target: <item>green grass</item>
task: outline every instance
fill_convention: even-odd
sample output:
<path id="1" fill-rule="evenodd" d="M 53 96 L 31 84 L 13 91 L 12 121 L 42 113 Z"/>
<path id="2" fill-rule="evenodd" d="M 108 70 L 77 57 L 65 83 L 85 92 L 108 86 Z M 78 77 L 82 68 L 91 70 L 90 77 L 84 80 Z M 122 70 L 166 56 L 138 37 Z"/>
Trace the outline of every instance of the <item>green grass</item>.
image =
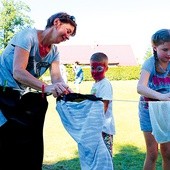
<path id="1" fill-rule="evenodd" d="M 115 120 L 116 130 L 116 134 L 114 137 L 113 154 L 114 170 L 142 170 L 142 168 L 145 156 L 145 145 L 143 135 L 140 130 L 138 116 L 138 100 L 139 96 L 136 92 L 136 88 L 137 82 L 135 79 L 130 81 L 112 81 L 113 88 L 114 94 L 113 109 Z M 75 141 L 71 138 L 64 128 L 61 122 L 58 114 L 55 109 L 56 105 L 55 100 L 52 96 L 48 97 L 49 105 L 48 111 L 46 117 L 44 128 L 44 163 L 43 170 L 80 170 L 80 166 L 78 154 L 77 145 Z M 89 94 L 93 82 L 86 82 L 84 81 L 81 85 L 81 93 L 85 94 Z M 160 155 L 157 164 L 157 170 L 161 170 L 161 158 Z M 75 90 L 73 82 L 69 82 L 70 87 Z"/>

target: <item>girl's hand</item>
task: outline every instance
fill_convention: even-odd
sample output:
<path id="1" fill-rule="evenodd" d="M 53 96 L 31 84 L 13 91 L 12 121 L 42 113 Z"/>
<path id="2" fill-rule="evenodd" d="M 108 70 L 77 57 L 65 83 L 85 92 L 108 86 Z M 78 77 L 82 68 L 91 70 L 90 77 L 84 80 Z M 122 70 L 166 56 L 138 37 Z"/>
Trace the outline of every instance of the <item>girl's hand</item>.
<path id="1" fill-rule="evenodd" d="M 160 94 L 159 96 L 159 100 L 162 101 L 170 101 L 170 93 L 165 93 L 167 94 Z"/>

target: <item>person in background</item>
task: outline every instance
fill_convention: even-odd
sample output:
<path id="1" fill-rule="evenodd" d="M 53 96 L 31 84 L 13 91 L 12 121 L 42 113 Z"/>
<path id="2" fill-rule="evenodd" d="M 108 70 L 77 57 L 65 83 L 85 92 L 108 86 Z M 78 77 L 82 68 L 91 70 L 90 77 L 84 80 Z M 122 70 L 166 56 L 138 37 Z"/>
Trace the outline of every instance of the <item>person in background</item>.
<path id="1" fill-rule="evenodd" d="M 0 57 L 0 81 L 1 91 L 3 87 L 13 89 L 10 91 L 20 91 L 23 95 L 26 88 L 29 87 L 37 91 L 41 91 L 45 94 L 48 93 L 52 93 L 54 97 L 58 97 L 58 96 L 72 92 L 68 85 L 64 81 L 60 73 L 59 60 L 59 53 L 56 45 L 69 39 L 76 34 L 77 25 L 74 17 L 64 12 L 60 12 L 51 16 L 47 21 L 46 26 L 44 30 L 39 30 L 35 28 L 27 28 L 22 30 L 13 37 L 5 49 Z M 22 126 L 18 123 L 8 120 L 1 108 L 0 109 L 0 169 L 3 170 L 15 169 L 20 170 L 42 170 L 43 152 L 43 148 L 39 151 L 42 153 L 37 159 L 35 154 L 30 155 L 30 148 L 35 153 L 39 152 L 38 148 L 38 144 L 35 146 L 29 143 L 31 141 L 35 141 L 32 143 L 42 142 L 42 140 L 37 139 L 35 134 L 33 139 L 32 136 L 36 130 L 40 132 L 36 134 L 41 133 L 41 129 L 30 129 Z M 52 84 L 49 85 L 39 79 L 46 71 L 49 67 L 50 71 L 51 80 Z M 37 104 L 37 109 L 40 109 L 42 107 Z M 42 118 L 37 119 L 37 123 Z M 33 97 L 31 101 L 35 99 Z"/>
<path id="2" fill-rule="evenodd" d="M 82 67 L 81 67 L 79 62 L 77 61 L 76 61 L 73 66 L 73 70 L 75 75 L 75 79 L 74 83 L 76 88 L 76 93 L 80 93 L 80 84 L 82 83 L 84 76 L 83 70 Z"/>
<path id="3" fill-rule="evenodd" d="M 149 113 L 148 102 L 153 100 L 166 101 L 170 101 L 170 45 L 170 29 L 162 29 L 157 31 L 152 35 L 151 40 L 153 51 L 153 55 L 146 60 L 145 61 L 141 69 L 140 77 L 137 86 L 137 91 L 140 95 L 139 106 L 139 117 L 141 130 L 142 130 L 144 135 L 146 147 L 146 157 L 144 163 L 143 170 L 156 170 L 156 163 L 158 156 L 158 144 L 153 135 L 152 134 L 152 129 L 150 117 Z M 165 143 L 160 143 L 160 150 L 162 158 L 162 170 L 170 170 L 170 142 Z"/>
<path id="4" fill-rule="evenodd" d="M 60 69 L 61 75 L 65 83 L 68 83 L 68 77 L 67 79 L 68 73 L 66 69 L 66 66 L 62 63 L 60 63 Z"/>
<path id="5" fill-rule="evenodd" d="M 91 74 L 95 82 L 93 85 L 91 90 L 91 94 L 95 95 L 97 97 L 102 98 L 104 110 L 104 116 L 105 121 L 103 127 L 102 136 L 105 143 L 111 156 L 112 156 L 113 137 L 113 136 L 115 133 L 115 128 L 114 117 L 112 111 L 112 107 L 113 91 L 112 86 L 109 80 L 105 77 L 105 73 L 107 72 L 108 68 L 108 59 L 107 55 L 101 52 L 96 52 L 98 53 L 95 53 L 91 56 L 90 61 Z"/>

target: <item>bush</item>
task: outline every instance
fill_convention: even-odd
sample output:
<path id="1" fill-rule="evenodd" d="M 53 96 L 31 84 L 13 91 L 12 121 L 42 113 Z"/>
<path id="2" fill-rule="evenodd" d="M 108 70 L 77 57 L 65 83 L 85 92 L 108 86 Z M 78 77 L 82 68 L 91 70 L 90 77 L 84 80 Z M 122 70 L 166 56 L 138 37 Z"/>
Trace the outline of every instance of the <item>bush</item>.
<path id="1" fill-rule="evenodd" d="M 140 72 L 141 66 L 119 66 L 111 67 L 111 65 L 106 73 L 106 77 L 110 80 L 135 80 L 139 79 Z M 88 66 L 82 66 L 82 68 L 84 72 L 84 81 L 93 81 L 90 71 L 90 67 Z M 71 65 L 67 65 L 66 67 L 68 74 L 68 81 L 74 81 L 74 73 L 72 69 Z M 49 71 L 48 71 L 43 75 L 45 76 L 49 76 Z"/>
<path id="2" fill-rule="evenodd" d="M 137 80 L 139 78 L 140 72 L 141 67 L 139 66 L 117 66 L 115 67 L 109 67 L 108 71 L 106 73 L 106 77 L 110 80 Z M 83 67 L 84 75 L 84 81 L 91 81 L 93 80 L 90 72 L 90 68 L 88 67 Z M 70 81 L 74 81 L 74 74 L 71 69 L 72 68 L 67 68 L 69 74 L 68 79 Z"/>
<path id="3" fill-rule="evenodd" d="M 110 78 L 108 79 L 111 80 L 135 80 L 139 79 L 140 71 L 141 67 L 139 66 L 122 66 L 118 67 L 110 67 L 106 74 L 106 77 Z"/>

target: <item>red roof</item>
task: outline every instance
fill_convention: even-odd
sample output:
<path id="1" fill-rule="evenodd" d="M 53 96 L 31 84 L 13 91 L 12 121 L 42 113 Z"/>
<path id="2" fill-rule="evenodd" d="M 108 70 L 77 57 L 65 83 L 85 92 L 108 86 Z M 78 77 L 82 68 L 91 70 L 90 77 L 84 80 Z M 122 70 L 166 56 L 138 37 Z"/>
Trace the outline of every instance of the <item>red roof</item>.
<path id="1" fill-rule="evenodd" d="M 119 63 L 120 66 L 132 66 L 137 65 L 137 62 L 133 53 L 132 49 L 130 45 L 98 45 L 94 46 L 86 45 L 60 45 L 59 44 L 58 49 L 60 53 L 60 58 L 63 64 L 72 64 L 76 61 L 78 61 L 82 64 L 89 64 L 89 60 L 92 54 L 96 52 L 103 52 L 108 56 L 109 62 L 110 64 Z"/>

